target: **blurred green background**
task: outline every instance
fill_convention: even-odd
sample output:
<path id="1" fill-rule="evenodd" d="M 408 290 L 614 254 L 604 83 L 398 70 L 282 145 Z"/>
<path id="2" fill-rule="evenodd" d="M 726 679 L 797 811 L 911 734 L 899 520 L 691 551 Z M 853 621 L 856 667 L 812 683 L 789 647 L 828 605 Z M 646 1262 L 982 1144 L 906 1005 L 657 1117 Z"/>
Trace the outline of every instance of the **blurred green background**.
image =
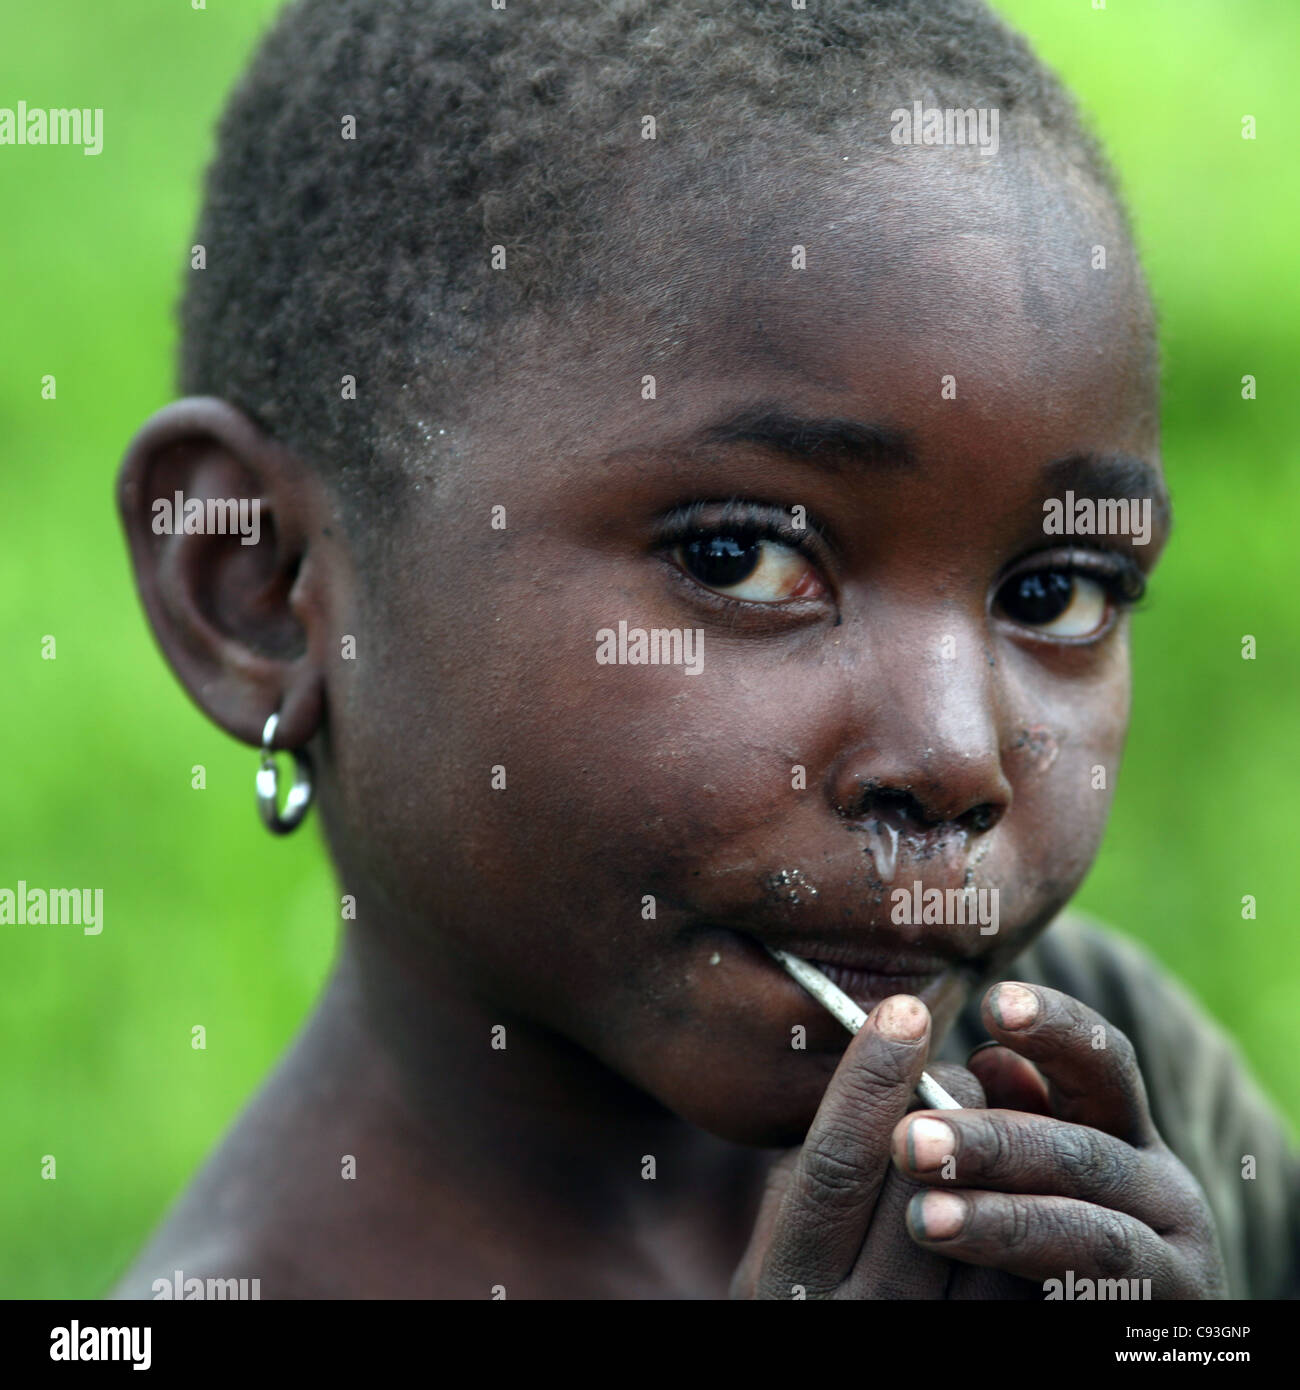
<path id="1" fill-rule="evenodd" d="M 0 338 L 0 640 L 4 655 L 0 886 L 102 885 L 106 928 L 95 938 L 69 928 L 0 927 L 4 973 L 0 1033 L 0 1294 L 92 1297 L 104 1292 L 284 1048 L 311 1005 L 328 967 L 338 906 L 325 858 L 313 833 L 273 842 L 251 804 L 255 754 L 216 731 L 190 704 L 158 657 L 136 601 L 111 500 L 113 472 L 130 433 L 171 395 L 174 300 L 187 262 L 201 174 L 221 102 L 277 0 L 119 0 L 48 0 L 42 7 L 7 3 L 0 18 L 0 105 L 103 107 L 105 145 L 97 159 L 70 148 L 0 147 L 0 281 L 7 324 Z M 1136 700 L 1129 752 L 1106 844 L 1079 904 L 1144 941 L 1229 1029 L 1294 1130 L 1300 1115 L 1300 971 L 1289 896 L 1297 841 L 1296 388 L 1293 374 L 1300 287 L 1295 271 L 1294 55 L 1300 51 L 1300 7 L 1288 0 L 1109 0 L 1000 0 L 1000 8 L 1062 73 L 1091 115 L 1125 182 L 1163 322 L 1166 462 L 1179 517 L 1174 540 L 1135 628 Z M 1242 402 L 1240 378 L 1255 375 L 1259 399 Z M 1241 660 L 1242 634 L 1257 637 L 1258 659 Z M 207 1051 L 190 1049 L 193 1024 L 206 1025 Z M 57 1157 L 57 1181 L 40 1180 L 44 1154 Z M 1259 919 L 1242 921 L 1240 901 L 1255 894 Z M 206 766 L 207 790 L 191 790 L 192 765 Z M 43 375 L 57 377 L 57 400 L 41 400 Z M 1257 118 L 1258 139 L 1240 138 L 1244 114 Z M 56 637 L 57 659 L 40 655 L 46 634 Z"/>

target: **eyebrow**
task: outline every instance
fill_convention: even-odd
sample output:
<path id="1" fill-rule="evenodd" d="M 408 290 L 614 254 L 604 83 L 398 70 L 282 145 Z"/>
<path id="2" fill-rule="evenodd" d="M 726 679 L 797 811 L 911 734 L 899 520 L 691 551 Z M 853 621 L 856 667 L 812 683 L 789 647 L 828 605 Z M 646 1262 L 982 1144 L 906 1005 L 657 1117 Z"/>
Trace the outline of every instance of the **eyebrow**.
<path id="1" fill-rule="evenodd" d="M 760 404 L 746 407 L 693 433 L 685 443 L 700 445 L 754 444 L 791 456 L 808 459 L 837 472 L 846 465 L 873 467 L 910 467 L 915 460 L 911 438 L 906 432 L 884 425 L 837 418 L 820 418 L 801 415 L 778 405 Z M 1172 501 L 1158 469 L 1137 455 L 1083 453 L 1051 461 L 1042 468 L 1046 492 L 1070 489 L 1080 496 L 1094 499 L 1150 497 L 1156 522 L 1166 534 L 1173 523 Z"/>
<path id="2" fill-rule="evenodd" d="M 750 443 L 802 458 L 817 456 L 817 462 L 835 470 L 847 463 L 871 466 L 908 466 L 914 461 L 909 438 L 904 432 L 885 426 L 844 419 L 806 417 L 775 406 L 760 405 L 746 408 L 697 432 L 690 442 L 705 445 Z"/>
<path id="3" fill-rule="evenodd" d="M 1044 477 L 1052 493 L 1068 489 L 1080 497 L 1095 499 L 1150 498 L 1155 522 L 1166 535 L 1173 525 L 1172 500 L 1158 469 L 1142 458 L 1126 454 L 1081 454 L 1056 460 L 1045 466 Z"/>

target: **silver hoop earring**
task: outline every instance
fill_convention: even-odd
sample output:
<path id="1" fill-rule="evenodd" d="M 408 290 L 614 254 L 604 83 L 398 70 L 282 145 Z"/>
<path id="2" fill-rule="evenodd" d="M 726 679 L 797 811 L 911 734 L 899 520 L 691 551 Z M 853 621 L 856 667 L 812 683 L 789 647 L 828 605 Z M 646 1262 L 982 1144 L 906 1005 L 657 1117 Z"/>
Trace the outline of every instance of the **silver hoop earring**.
<path id="1" fill-rule="evenodd" d="M 256 798 L 262 820 L 272 833 L 282 835 L 291 832 L 303 821 L 312 799 L 312 768 L 307 755 L 301 750 L 291 750 L 295 765 L 295 778 L 288 795 L 283 814 L 278 809 L 279 772 L 274 757 L 273 743 L 279 720 L 278 712 L 271 715 L 264 726 L 260 764 L 256 776 Z"/>

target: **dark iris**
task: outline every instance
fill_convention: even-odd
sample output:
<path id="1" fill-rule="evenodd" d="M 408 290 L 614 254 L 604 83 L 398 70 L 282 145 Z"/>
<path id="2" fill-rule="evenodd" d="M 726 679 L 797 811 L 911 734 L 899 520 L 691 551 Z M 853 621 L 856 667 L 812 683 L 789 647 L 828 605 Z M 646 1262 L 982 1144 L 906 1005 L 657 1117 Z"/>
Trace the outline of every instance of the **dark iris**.
<path id="1" fill-rule="evenodd" d="M 725 588 L 741 583 L 753 573 L 759 564 L 761 545 L 759 538 L 746 538 L 727 535 L 715 535 L 690 540 L 682 547 L 684 564 L 691 575 L 708 587 Z"/>
<path id="2" fill-rule="evenodd" d="M 1061 571 L 1039 571 L 1019 576 L 1004 587 L 1001 597 L 1002 606 L 1015 621 L 1031 624 L 1046 624 L 1058 618 L 1069 606 L 1074 593 L 1074 581 L 1072 576 Z"/>

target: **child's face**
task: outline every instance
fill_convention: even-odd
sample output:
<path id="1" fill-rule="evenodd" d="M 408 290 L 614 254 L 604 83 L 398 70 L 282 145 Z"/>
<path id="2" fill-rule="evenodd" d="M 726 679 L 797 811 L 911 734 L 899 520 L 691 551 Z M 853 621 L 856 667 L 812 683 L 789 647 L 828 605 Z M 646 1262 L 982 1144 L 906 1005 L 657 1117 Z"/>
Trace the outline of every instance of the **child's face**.
<path id="1" fill-rule="evenodd" d="M 476 405 L 478 424 L 459 437 L 466 460 L 413 496 L 394 568 L 358 620 L 366 646 L 330 694 L 338 783 L 349 790 L 329 816 L 347 878 L 382 885 L 380 911 L 457 991 L 483 1000 L 493 1022 L 529 1018 L 568 1037 L 684 1117 L 728 1138 L 771 1145 L 799 1140 L 847 1037 L 763 952 L 756 939 L 898 977 L 859 982 L 864 1005 L 895 992 L 920 993 L 934 1012 L 936 1044 L 977 982 L 1014 957 L 1072 895 L 1095 856 L 1117 774 L 1130 704 L 1127 621 L 1104 590 L 1108 555 L 1149 571 L 1163 543 L 1158 444 L 1145 306 L 1128 251 L 1104 206 L 1022 168 L 932 167 L 917 158 L 809 203 L 789 204 L 774 176 L 768 239 L 693 245 L 689 227 L 640 250 L 690 277 L 685 313 L 611 307 L 581 317 L 582 339 L 519 338 Z M 742 414 L 856 422 L 907 440 L 907 457 L 823 448 L 797 455 L 747 439 L 710 442 L 710 431 Z M 1066 492 L 1155 499 L 1151 540 L 1044 534 L 1044 501 Z M 896 922 L 893 889 L 998 889 L 997 927 Z M 599 629 L 702 630 L 702 666 L 598 663 Z M 665 518 L 701 502 L 690 555 L 663 538 Z M 795 549 L 794 508 L 806 514 L 809 549 Z M 790 267 L 794 244 L 806 246 L 807 270 Z M 1109 269 L 1093 269 L 1093 246 L 1105 245 Z"/>

